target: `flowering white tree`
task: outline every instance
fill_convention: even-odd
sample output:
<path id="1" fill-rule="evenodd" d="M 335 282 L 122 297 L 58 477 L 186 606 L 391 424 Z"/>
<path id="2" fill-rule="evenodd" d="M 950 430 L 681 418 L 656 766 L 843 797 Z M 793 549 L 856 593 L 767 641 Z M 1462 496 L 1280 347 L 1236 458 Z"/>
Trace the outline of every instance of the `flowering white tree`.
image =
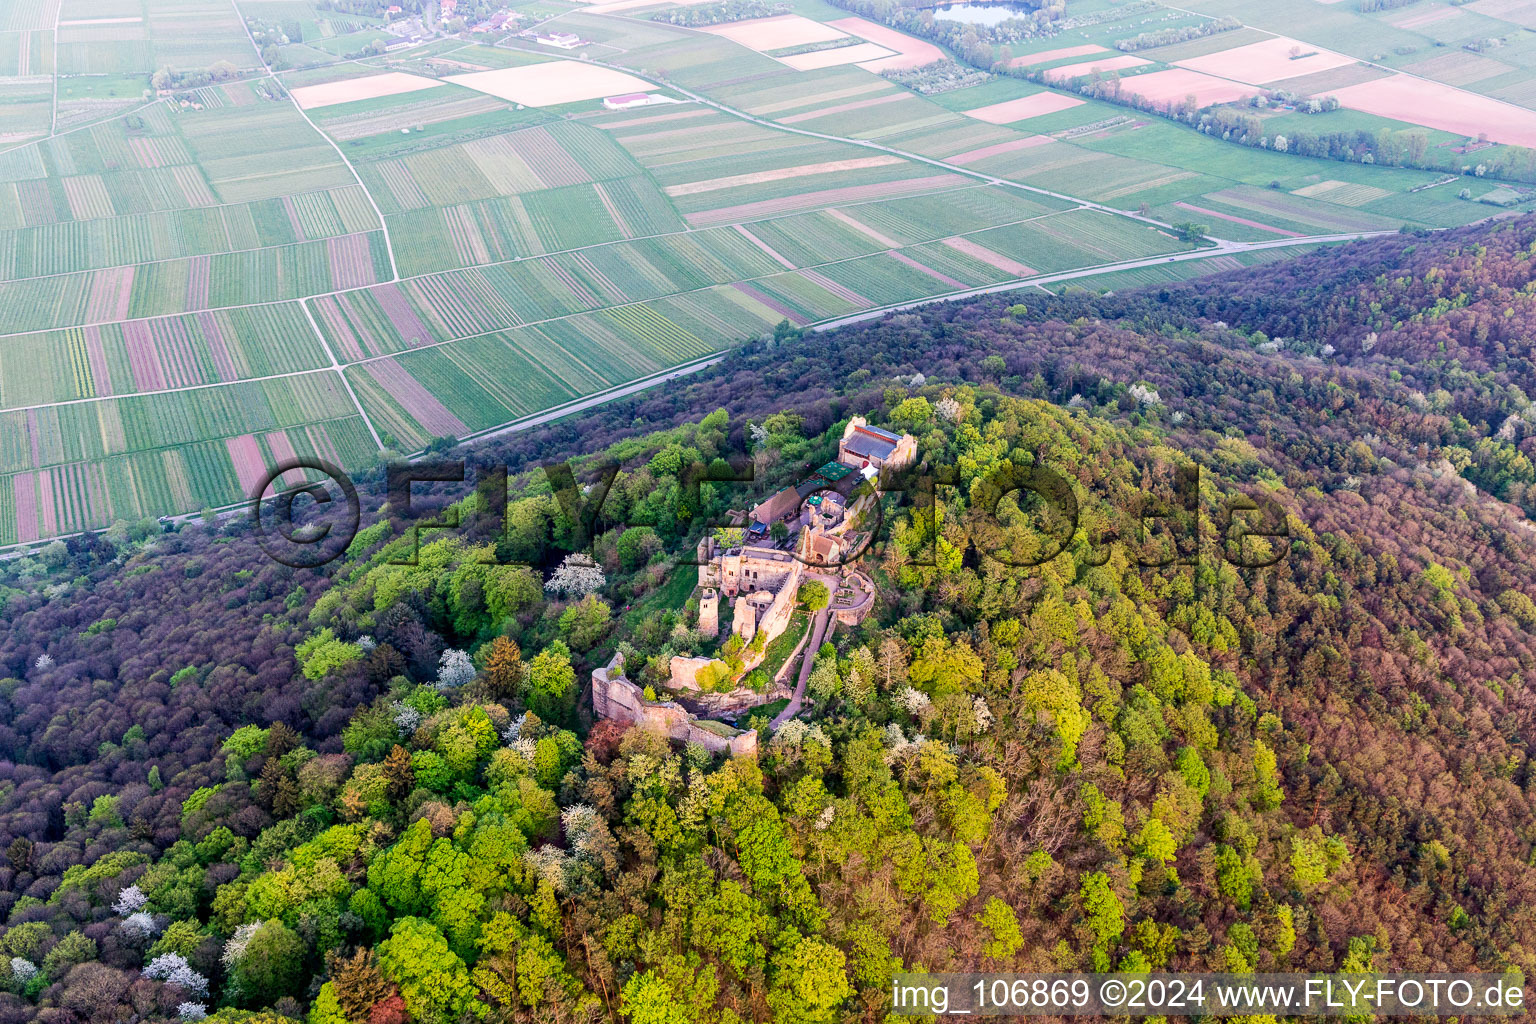
<path id="1" fill-rule="evenodd" d="M 439 661 L 437 689 L 456 689 L 473 681 L 476 675 L 476 670 L 472 660 L 466 651 L 450 649 L 443 652 Z"/>
<path id="2" fill-rule="evenodd" d="M 179 1004 L 177 1010 L 180 1021 L 191 1023 L 204 1020 L 207 1016 L 207 1004 L 187 1001 Z"/>
<path id="3" fill-rule="evenodd" d="M 143 976 L 155 980 L 160 980 L 178 987 L 189 994 L 205 998 L 208 994 L 208 979 L 191 967 L 183 955 L 175 953 L 165 953 L 152 960 L 143 970 Z"/>
<path id="4" fill-rule="evenodd" d="M 145 937 L 157 934 L 159 926 L 152 915 L 146 912 L 140 911 L 129 916 L 121 924 L 122 929 L 134 935 Z"/>
<path id="5" fill-rule="evenodd" d="M 983 697 L 975 696 L 973 703 L 973 713 L 976 732 L 985 733 L 989 731 L 993 723 L 994 718 L 987 703 Z"/>
<path id="6" fill-rule="evenodd" d="M 422 715 L 419 710 L 406 704 L 402 701 L 395 701 L 392 706 L 394 724 L 406 735 L 413 733 L 419 728 L 422 721 Z"/>
<path id="7" fill-rule="evenodd" d="M 13 956 L 10 961 L 11 972 L 14 979 L 24 984 L 37 974 L 38 968 L 34 963 L 21 957 Z"/>
<path id="8" fill-rule="evenodd" d="M 221 957 L 223 964 L 228 968 L 233 968 L 243 956 L 252 937 L 259 928 L 262 922 L 251 922 L 238 927 L 230 938 L 225 944 Z"/>
<path id="9" fill-rule="evenodd" d="M 526 711 L 522 716 L 511 722 L 501 734 L 504 742 L 510 746 L 516 743 L 520 737 L 522 730 L 527 719 L 528 714 Z"/>
<path id="10" fill-rule="evenodd" d="M 911 687 L 906 687 L 896 698 L 896 702 L 912 716 L 919 716 L 928 709 L 931 703 L 928 695 Z"/>
<path id="11" fill-rule="evenodd" d="M 596 810 L 592 806 L 584 804 L 577 804 L 567 807 L 562 813 L 562 824 L 568 837 L 577 837 L 592 829 L 601 819 Z"/>
<path id="12" fill-rule="evenodd" d="M 567 887 L 566 872 L 568 860 L 563 851 L 551 845 L 547 845 L 535 850 L 527 851 L 524 856 L 525 866 L 540 878 L 548 882 L 555 893 L 563 893 Z"/>
<path id="13" fill-rule="evenodd" d="M 800 719 L 792 719 L 779 728 L 770 742 L 776 746 L 802 746 L 807 743 L 817 743 L 830 747 L 831 741 L 819 725 L 808 725 Z"/>
<path id="14" fill-rule="evenodd" d="M 545 589 L 553 593 L 562 593 L 581 596 L 601 590 L 606 582 L 604 573 L 587 554 L 576 553 L 567 556 L 545 584 Z"/>
<path id="15" fill-rule="evenodd" d="M 125 917 L 129 916 L 143 909 L 147 902 L 147 898 L 137 885 L 131 885 L 122 889 L 113 907 L 114 912 Z"/>
<path id="16" fill-rule="evenodd" d="M 1127 389 L 1129 394 L 1141 405 L 1157 405 L 1162 403 L 1159 393 L 1154 389 L 1142 383 L 1137 383 L 1132 385 Z"/>
<path id="17" fill-rule="evenodd" d="M 40 671 L 45 671 L 54 667 L 55 663 L 54 659 L 49 655 L 45 653 L 38 656 L 34 663 L 34 668 Z"/>
<path id="18" fill-rule="evenodd" d="M 951 396 L 947 396 L 936 404 L 936 412 L 943 418 L 952 422 L 958 421 L 962 412 L 962 407 L 958 401 Z"/>

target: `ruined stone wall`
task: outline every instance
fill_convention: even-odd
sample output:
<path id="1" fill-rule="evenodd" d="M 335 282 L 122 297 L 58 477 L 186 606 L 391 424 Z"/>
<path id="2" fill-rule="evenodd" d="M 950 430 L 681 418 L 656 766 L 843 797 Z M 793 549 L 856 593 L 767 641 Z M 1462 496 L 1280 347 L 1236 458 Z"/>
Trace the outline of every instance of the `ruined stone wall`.
<path id="1" fill-rule="evenodd" d="M 607 666 L 593 671 L 592 677 L 594 710 L 599 717 L 630 723 L 662 733 L 670 739 L 685 743 L 697 743 L 713 753 L 730 753 L 733 757 L 756 753 L 757 747 L 757 733 L 751 730 L 727 737 L 699 726 L 693 716 L 679 705 L 668 702 L 647 702 L 641 688 L 624 676 L 622 657 L 616 654 Z"/>

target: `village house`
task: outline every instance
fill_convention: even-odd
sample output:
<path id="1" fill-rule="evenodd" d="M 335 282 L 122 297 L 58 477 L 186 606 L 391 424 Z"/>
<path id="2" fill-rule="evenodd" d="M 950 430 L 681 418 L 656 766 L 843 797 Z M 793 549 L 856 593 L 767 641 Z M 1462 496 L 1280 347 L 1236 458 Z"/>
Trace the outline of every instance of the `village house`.
<path id="1" fill-rule="evenodd" d="M 500 31 L 505 29 L 516 20 L 516 15 L 510 11 L 503 9 L 492 15 L 487 19 L 478 23 L 472 27 L 471 31 L 475 33 L 484 33 Z"/>

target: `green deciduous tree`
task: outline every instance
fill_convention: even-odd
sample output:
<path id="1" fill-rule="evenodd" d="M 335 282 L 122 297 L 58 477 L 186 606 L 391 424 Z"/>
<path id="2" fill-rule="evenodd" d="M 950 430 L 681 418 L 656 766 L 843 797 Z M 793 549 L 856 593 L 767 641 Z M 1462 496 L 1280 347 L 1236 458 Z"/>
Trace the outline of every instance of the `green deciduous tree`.
<path id="1" fill-rule="evenodd" d="M 768 995 L 769 1006 L 774 1010 L 775 1021 L 784 1024 L 816 1024 L 837 1020 L 836 1010 L 853 992 L 846 973 L 846 957 L 842 951 L 820 939 L 802 938 L 776 959 L 774 984 Z"/>
<path id="2" fill-rule="evenodd" d="M 984 955 L 995 960 L 1002 960 L 1010 957 L 1022 947 L 1023 939 L 1017 916 L 1013 908 L 1003 900 L 995 896 L 988 899 L 981 913 L 975 919 L 992 933 L 983 950 Z"/>
<path id="3" fill-rule="evenodd" d="M 383 974 L 398 985 L 410 1016 L 422 1024 L 454 1024 L 465 1016 L 485 1017 L 490 1009 L 476 998 L 477 990 L 462 959 L 451 950 L 443 934 L 431 923 L 416 917 L 405 917 L 394 923 L 390 936 L 378 949 L 379 966 Z"/>
<path id="4" fill-rule="evenodd" d="M 303 979 L 303 962 L 306 950 L 303 939 L 279 920 L 269 920 L 260 925 L 247 941 L 244 953 L 237 961 L 231 977 L 247 1002 L 257 1005 L 268 1005 L 278 998 L 298 992 Z"/>

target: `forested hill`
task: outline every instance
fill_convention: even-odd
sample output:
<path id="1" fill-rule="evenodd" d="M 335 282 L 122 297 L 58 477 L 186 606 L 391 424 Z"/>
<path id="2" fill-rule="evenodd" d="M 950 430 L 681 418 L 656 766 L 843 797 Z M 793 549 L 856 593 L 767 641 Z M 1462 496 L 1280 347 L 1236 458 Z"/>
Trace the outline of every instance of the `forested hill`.
<path id="1" fill-rule="evenodd" d="M 1536 223 L 1529 219 L 1442 234 L 1386 238 L 1166 288 L 1108 296 L 1019 294 L 927 307 L 852 329 L 754 342 L 696 380 L 472 453 L 513 467 L 505 530 L 427 536 L 416 566 L 394 566 L 411 542 L 389 517 L 366 528 L 345 558 L 320 571 L 291 571 L 263 558 L 243 522 L 164 534 L 141 524 L 57 547 L 5 567 L 0 655 L 0 1022 L 283 1017 L 318 1023 L 630 1020 L 636 1023 L 882 1021 L 893 970 L 1522 969 L 1535 949 L 1536 548 L 1530 341 Z M 917 435 L 922 470 L 953 474 L 931 507 L 891 494 L 886 543 L 867 557 L 879 610 L 817 653 L 805 714 L 774 734 L 760 713 L 761 756 L 733 763 L 592 720 L 583 681 L 619 650 L 634 680 L 664 695 L 669 657 L 719 649 L 697 632 L 687 564 L 702 521 L 795 481 L 829 459 L 850 415 Z M 988 481 L 1036 464 L 1068 477 L 1082 509 L 1067 550 L 1037 567 L 1020 566 L 1047 543 L 1012 517 L 998 535 Z M 621 461 L 591 545 L 601 574 L 556 574 L 574 529 L 536 465 L 573 456 L 585 481 L 603 457 Z M 1143 495 L 1169 501 L 1195 466 L 1201 546 L 1164 567 L 1165 535 L 1139 536 Z M 1220 540 L 1239 497 L 1263 506 L 1288 537 L 1232 550 Z M 679 484 L 687 465 L 751 463 L 752 488 Z"/>

